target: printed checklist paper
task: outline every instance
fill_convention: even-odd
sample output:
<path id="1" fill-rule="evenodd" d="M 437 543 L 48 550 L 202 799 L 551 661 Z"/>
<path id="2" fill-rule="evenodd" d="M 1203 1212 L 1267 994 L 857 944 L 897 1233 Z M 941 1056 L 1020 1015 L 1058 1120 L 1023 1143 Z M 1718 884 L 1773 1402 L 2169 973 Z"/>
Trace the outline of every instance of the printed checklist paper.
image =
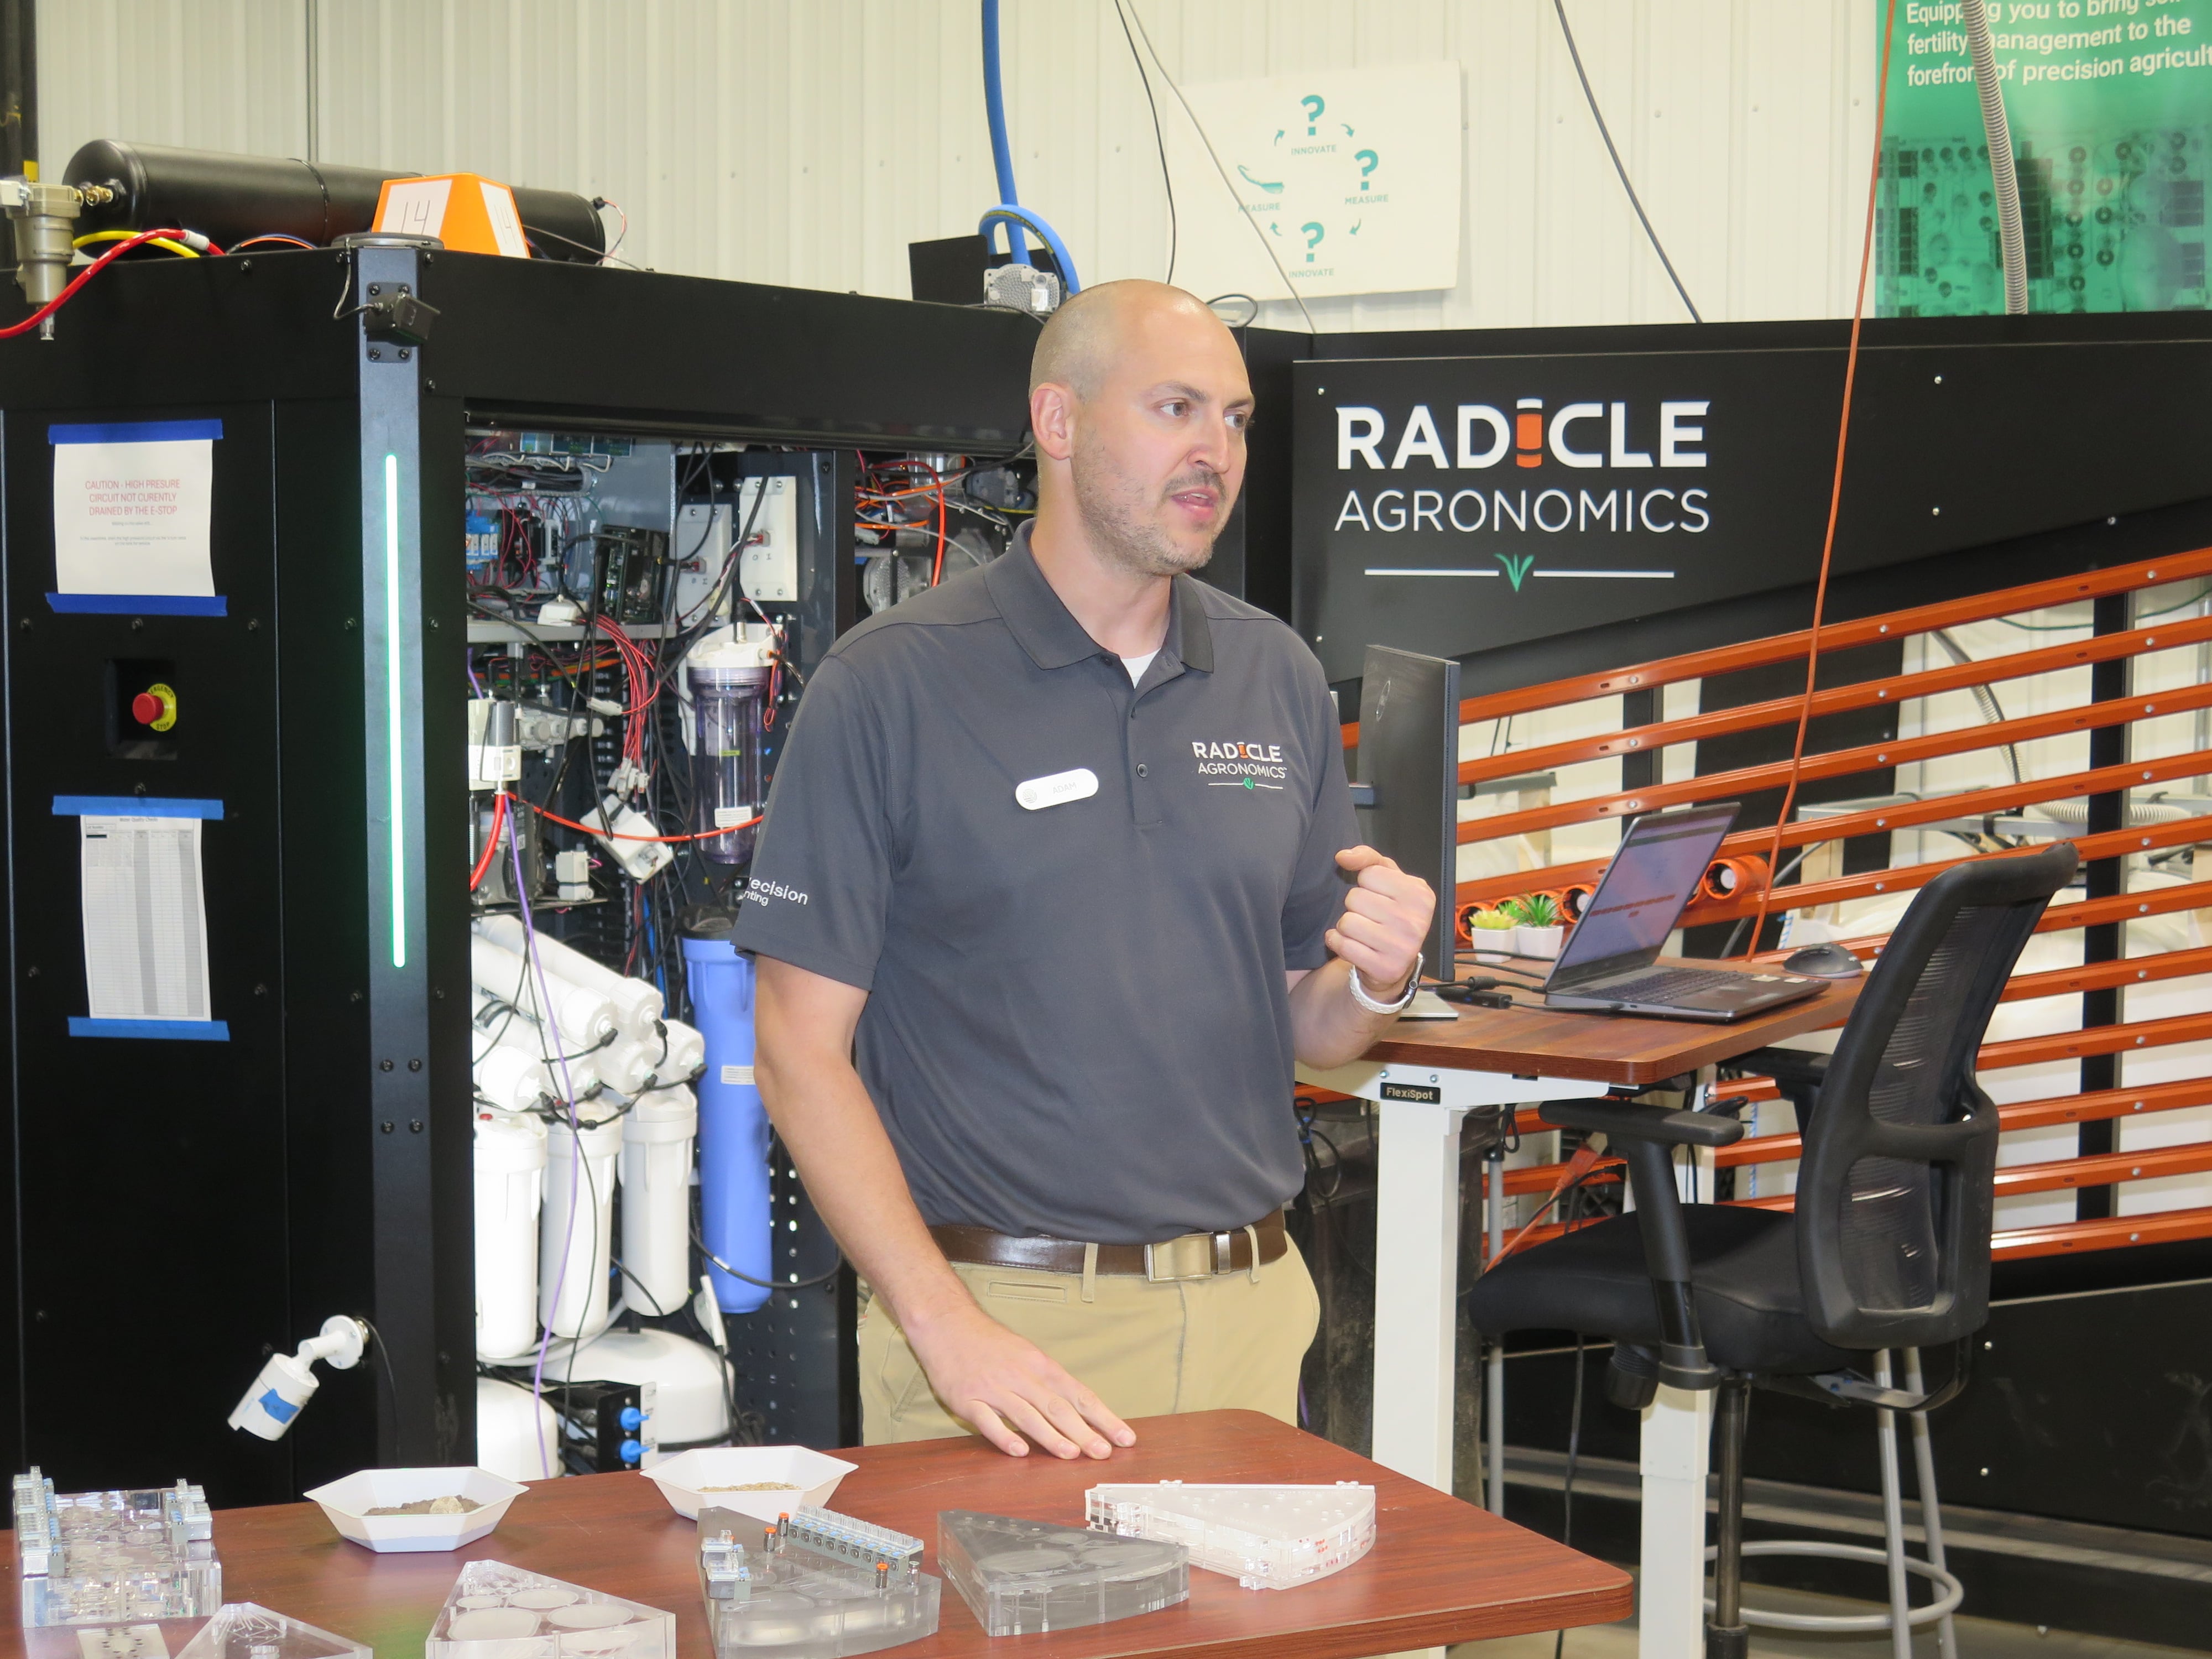
<path id="1" fill-rule="evenodd" d="M 53 813 L 78 819 L 88 1015 L 68 1020 L 72 1036 L 228 1041 L 228 1024 L 213 1018 L 203 860 L 204 823 L 224 817 L 219 800 L 63 796 L 54 798 Z"/>

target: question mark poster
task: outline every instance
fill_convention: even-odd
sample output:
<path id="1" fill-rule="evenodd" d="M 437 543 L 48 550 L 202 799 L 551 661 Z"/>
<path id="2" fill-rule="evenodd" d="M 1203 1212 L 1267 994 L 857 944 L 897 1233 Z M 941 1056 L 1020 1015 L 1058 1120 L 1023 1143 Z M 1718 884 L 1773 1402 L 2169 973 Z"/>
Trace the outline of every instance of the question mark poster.
<path id="1" fill-rule="evenodd" d="M 1459 283 L 1462 181 L 1462 81 L 1459 64 L 1445 62 L 1188 87 L 1186 95 L 1213 154 L 1186 120 L 1166 134 L 1182 220 L 1176 283 L 1204 296 L 1237 291 L 1263 300 L 1454 289 Z"/>

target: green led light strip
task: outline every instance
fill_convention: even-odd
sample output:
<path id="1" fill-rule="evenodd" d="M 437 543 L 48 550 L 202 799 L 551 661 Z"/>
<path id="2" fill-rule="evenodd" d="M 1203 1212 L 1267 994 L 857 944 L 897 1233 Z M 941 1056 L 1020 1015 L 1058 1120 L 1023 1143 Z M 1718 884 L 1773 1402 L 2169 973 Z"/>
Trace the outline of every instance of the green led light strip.
<path id="1" fill-rule="evenodd" d="M 391 835 L 390 884 L 392 914 L 392 963 L 396 969 L 406 965 L 403 726 L 401 605 L 400 506 L 398 462 L 394 453 L 385 456 L 385 511 L 389 792 Z"/>

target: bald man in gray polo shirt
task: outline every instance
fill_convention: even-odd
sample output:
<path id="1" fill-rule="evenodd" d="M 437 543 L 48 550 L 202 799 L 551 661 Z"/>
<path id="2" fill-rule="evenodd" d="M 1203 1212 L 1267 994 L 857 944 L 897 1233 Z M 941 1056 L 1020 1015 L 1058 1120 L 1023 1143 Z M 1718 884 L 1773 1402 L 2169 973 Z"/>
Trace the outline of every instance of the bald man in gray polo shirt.
<path id="1" fill-rule="evenodd" d="M 758 957 L 757 1075 L 765 1103 L 818 1209 L 873 1291 L 860 1331 L 864 1437 L 872 1443 L 975 1431 L 1006 1452 L 1100 1456 L 1135 1439 L 1126 1417 L 1242 1406 L 1294 1421 L 1298 1364 L 1316 1328 L 1316 1297 L 1281 1216 L 1304 1177 L 1291 1102 L 1294 1060 L 1333 1066 L 1363 1053 L 1412 992 L 1435 896 L 1357 838 L 1334 706 L 1316 659 L 1281 623 L 1196 580 L 1241 487 L 1253 396 L 1233 337 L 1199 301 L 1165 285 L 1129 280 L 1079 294 L 1042 331 L 1030 375 L 1040 509 L 1003 559 L 916 597 L 853 629 L 816 668 L 779 767 L 736 940 Z"/>

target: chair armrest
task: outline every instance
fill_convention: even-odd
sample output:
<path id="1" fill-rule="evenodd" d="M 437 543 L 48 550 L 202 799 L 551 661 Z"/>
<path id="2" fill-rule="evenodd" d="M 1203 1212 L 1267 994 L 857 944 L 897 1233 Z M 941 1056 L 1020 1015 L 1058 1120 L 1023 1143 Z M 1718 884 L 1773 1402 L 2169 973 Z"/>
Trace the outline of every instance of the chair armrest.
<path id="1" fill-rule="evenodd" d="M 1604 1133 L 1612 1137 L 1652 1141 L 1668 1145 L 1717 1148 L 1741 1139 L 1745 1132 L 1742 1123 L 1706 1113 L 1654 1108 L 1613 1099 L 1544 1103 L 1538 1114 L 1543 1121 L 1552 1126 Z"/>
<path id="2" fill-rule="evenodd" d="M 1793 1088 L 1817 1090 L 1823 1082 L 1832 1056 L 1824 1053 L 1768 1047 L 1740 1055 L 1729 1065 L 1743 1072 L 1770 1076 L 1784 1091 Z"/>
<path id="3" fill-rule="evenodd" d="M 1723 1378 L 1705 1352 L 1694 1299 L 1688 1244 L 1668 1146 L 1678 1145 L 1715 1147 L 1741 1139 L 1744 1126 L 1729 1119 L 1685 1110 L 1669 1110 L 1608 1099 L 1547 1103 L 1539 1109 L 1541 1120 L 1554 1126 L 1606 1133 L 1627 1165 L 1645 1261 L 1661 1326 L 1657 1370 L 1660 1382 L 1694 1391 L 1715 1389 Z"/>

